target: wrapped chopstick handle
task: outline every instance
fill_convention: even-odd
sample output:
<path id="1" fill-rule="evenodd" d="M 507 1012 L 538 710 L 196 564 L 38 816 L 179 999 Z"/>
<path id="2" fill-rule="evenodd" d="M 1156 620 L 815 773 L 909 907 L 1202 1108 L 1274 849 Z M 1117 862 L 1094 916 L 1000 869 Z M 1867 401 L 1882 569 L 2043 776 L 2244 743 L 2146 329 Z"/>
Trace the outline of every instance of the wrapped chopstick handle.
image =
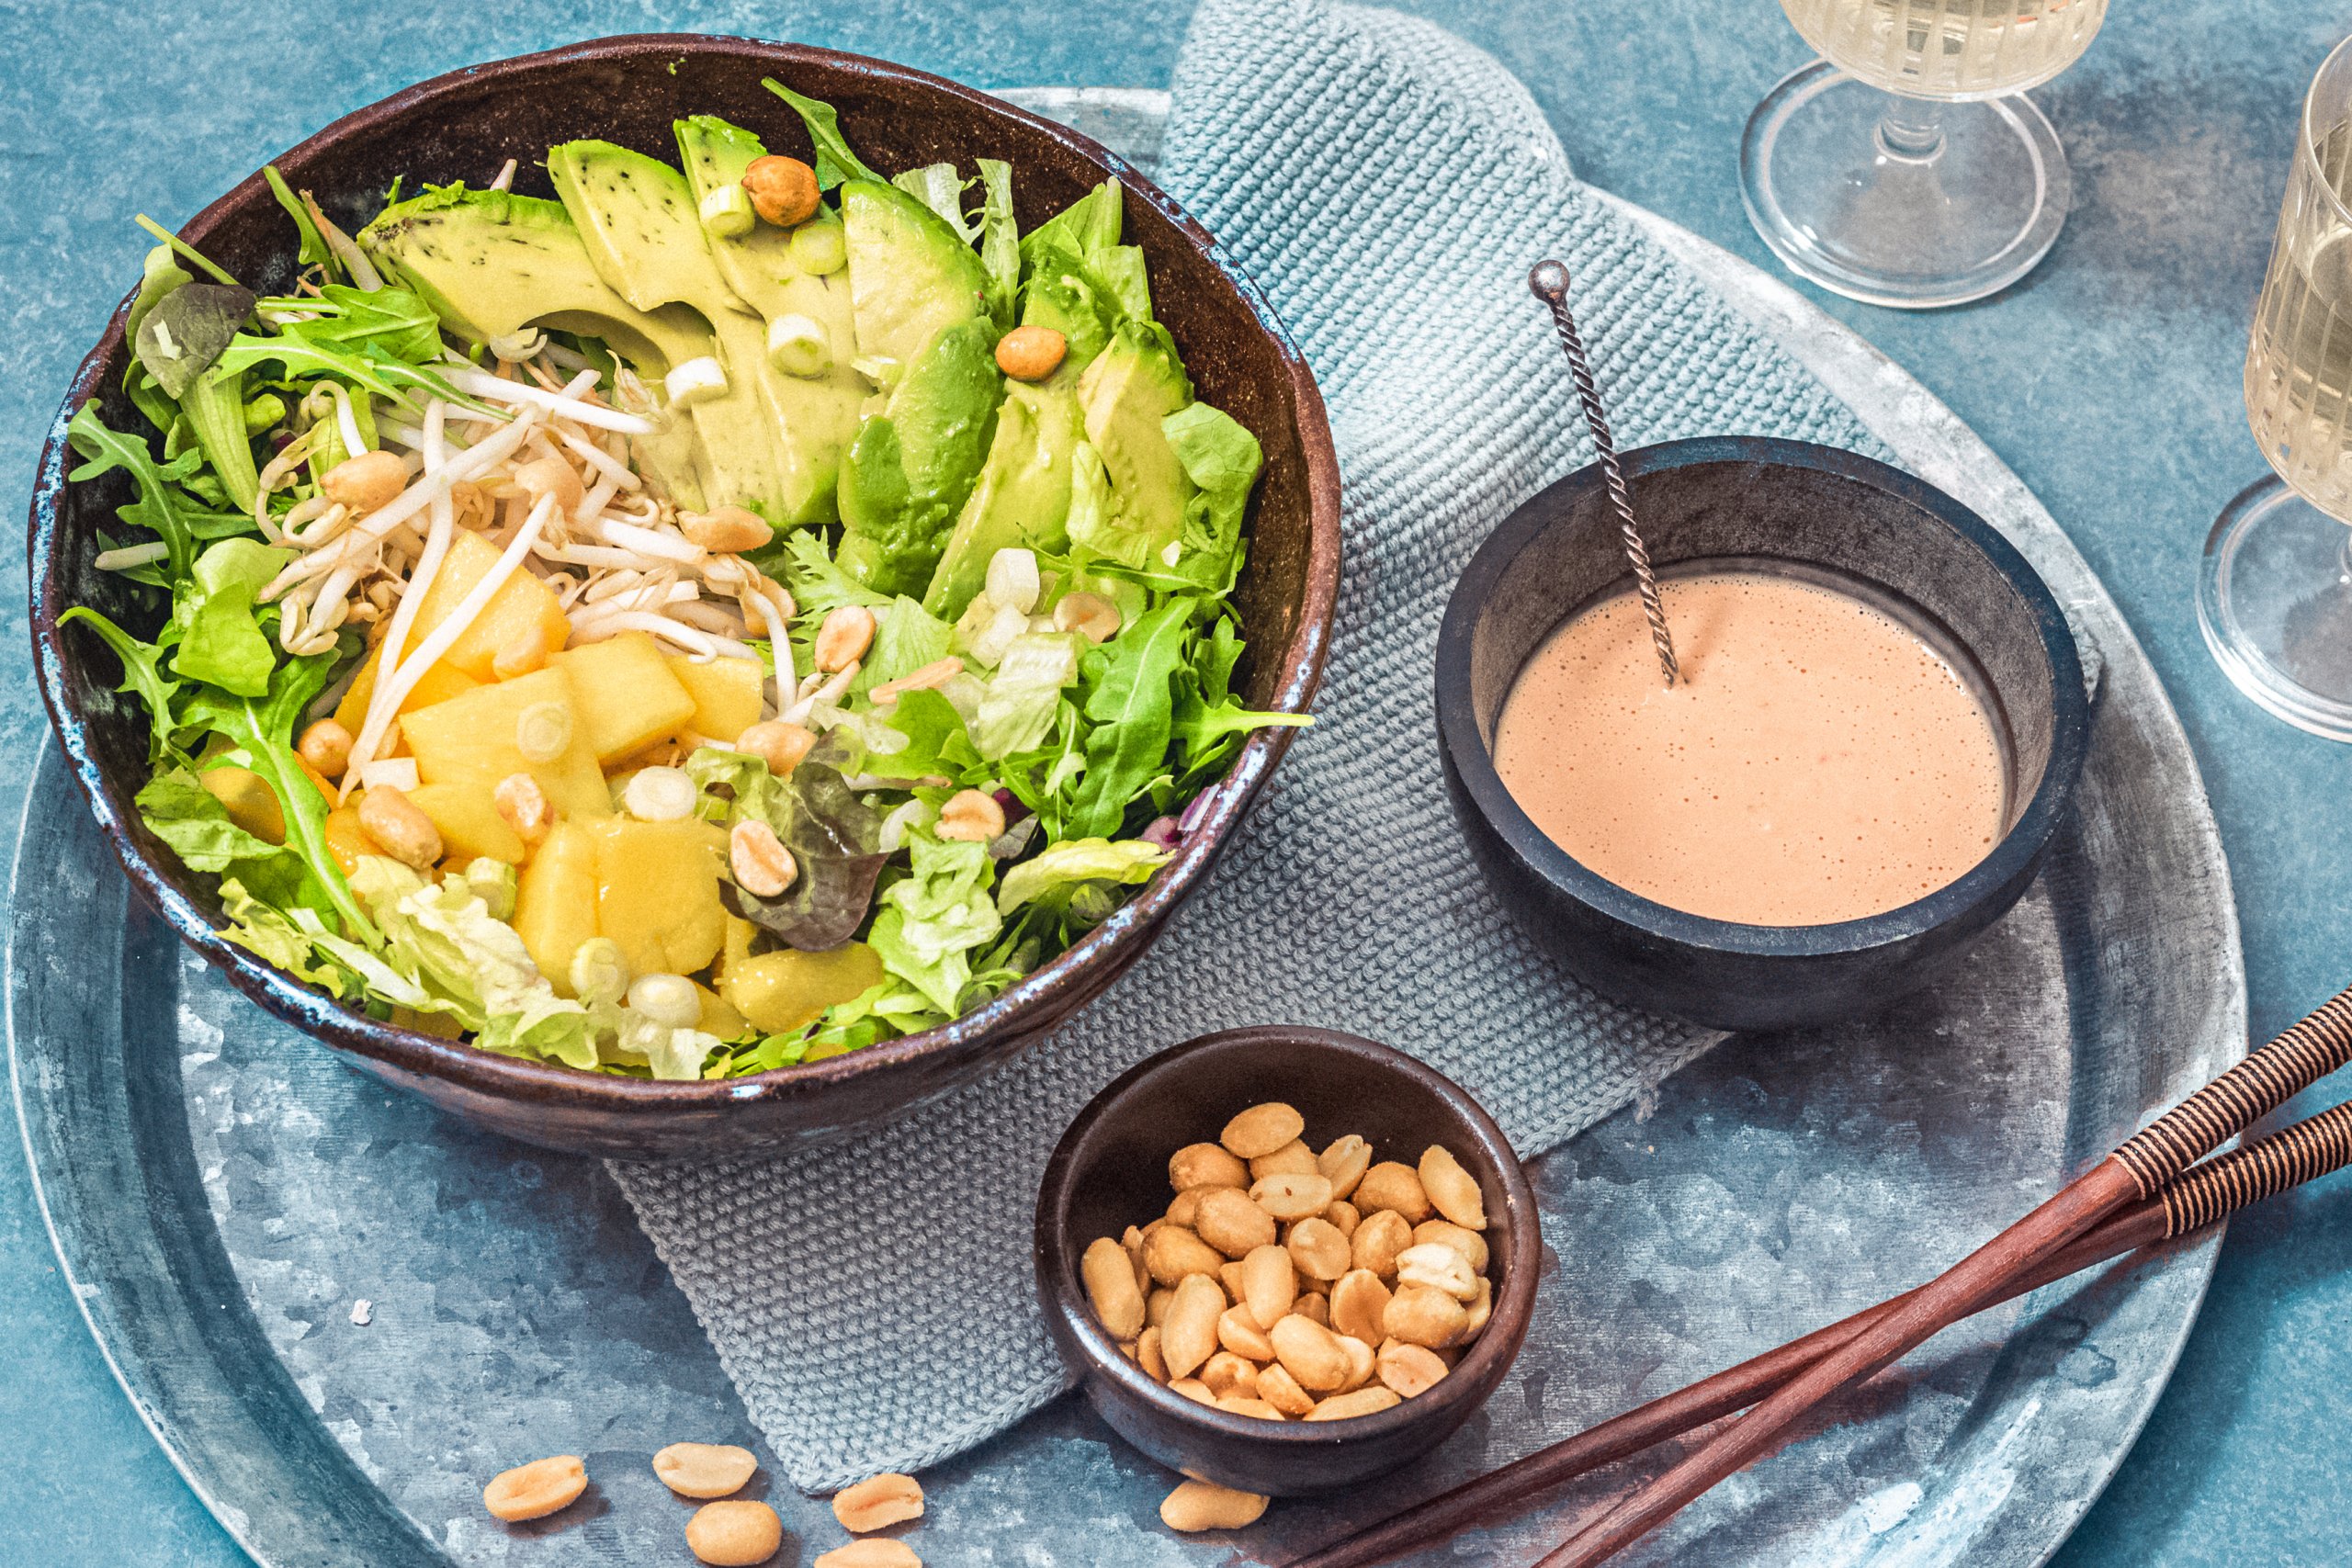
<path id="1" fill-rule="evenodd" d="M 2255 1144 L 2220 1156 L 2186 1173 L 2159 1194 L 2165 1218 L 2167 1238 L 2199 1229 L 2234 1210 L 2288 1190 L 2352 1162 L 2352 1103 L 2340 1103 Z"/>
<path id="2" fill-rule="evenodd" d="M 2130 1173 L 2143 1200 L 2160 1192 L 2207 1154 L 2311 1085 L 2352 1060 L 2352 988 L 2347 988 L 2119 1146 L 2111 1156 Z"/>

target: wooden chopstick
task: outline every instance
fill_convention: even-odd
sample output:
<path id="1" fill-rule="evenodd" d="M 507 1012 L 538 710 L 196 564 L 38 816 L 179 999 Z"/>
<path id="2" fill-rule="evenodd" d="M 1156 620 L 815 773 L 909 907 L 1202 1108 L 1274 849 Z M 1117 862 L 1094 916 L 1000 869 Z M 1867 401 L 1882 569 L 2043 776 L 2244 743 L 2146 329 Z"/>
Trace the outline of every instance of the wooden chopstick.
<path id="1" fill-rule="evenodd" d="M 1839 1390 L 1889 1365 L 2017 1279 L 2029 1275 L 2054 1253 L 2124 1206 L 2156 1194 L 2210 1150 L 2352 1058 L 2352 989 L 2347 989 L 2179 1104 L 2012 1226 L 1823 1355 L 1688 1457 L 1623 1500 L 1541 1562 L 1537 1568 L 1589 1568 L 1639 1539 L 1717 1483 L 1777 1449 L 1789 1427 Z"/>
<path id="2" fill-rule="evenodd" d="M 1795 1373 L 1905 1299 L 1900 1295 L 1595 1426 L 1291 1562 L 1284 1568 L 1364 1568 L 1476 1528 L 1489 1528 L 1524 1510 L 1544 1491 L 1737 1412 L 1787 1382 Z M 1981 1311 L 2114 1257 L 2200 1231 L 2239 1209 L 2352 1163 L 2352 1102 L 2346 1102 L 2194 1168 L 2164 1190 L 2122 1211 L 1978 1307 Z"/>

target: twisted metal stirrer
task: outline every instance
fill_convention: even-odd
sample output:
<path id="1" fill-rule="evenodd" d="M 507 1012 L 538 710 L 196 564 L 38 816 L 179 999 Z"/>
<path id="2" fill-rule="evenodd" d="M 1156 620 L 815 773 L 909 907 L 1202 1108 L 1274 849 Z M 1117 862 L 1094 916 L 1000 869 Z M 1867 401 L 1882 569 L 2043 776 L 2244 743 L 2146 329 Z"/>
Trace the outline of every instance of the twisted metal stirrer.
<path id="1" fill-rule="evenodd" d="M 1566 302 L 1571 276 L 1564 262 L 1544 259 L 1532 270 L 1528 279 L 1532 291 L 1548 305 L 1571 368 L 1572 377 L 1602 466 L 1607 487 L 1667 685 L 1674 686 L 1679 679 L 1679 664 L 1664 614 L 1653 567 L 1636 524 L 1618 457 L 1585 349 Z"/>

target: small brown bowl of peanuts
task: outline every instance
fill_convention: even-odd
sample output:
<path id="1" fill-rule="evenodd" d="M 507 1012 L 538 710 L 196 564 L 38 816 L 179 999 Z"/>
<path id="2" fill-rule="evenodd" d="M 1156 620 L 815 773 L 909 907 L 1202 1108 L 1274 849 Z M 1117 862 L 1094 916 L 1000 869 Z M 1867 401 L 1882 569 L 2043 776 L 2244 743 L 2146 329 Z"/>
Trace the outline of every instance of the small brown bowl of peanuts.
<path id="1" fill-rule="evenodd" d="M 1136 1448 L 1194 1481 L 1251 1495 L 1226 1500 L 1211 1525 L 1230 1528 L 1270 1496 L 1334 1491 L 1402 1466 L 1442 1441 L 1494 1391 L 1521 1348 L 1531 1315 L 1541 1246 L 1532 1197 L 1503 1134 L 1459 1086 L 1399 1051 L 1338 1032 L 1276 1025 L 1210 1034 L 1153 1055 L 1106 1088 L 1076 1119 L 1047 1164 L 1035 1220 L 1036 1280 L 1053 1337 L 1102 1419 Z"/>

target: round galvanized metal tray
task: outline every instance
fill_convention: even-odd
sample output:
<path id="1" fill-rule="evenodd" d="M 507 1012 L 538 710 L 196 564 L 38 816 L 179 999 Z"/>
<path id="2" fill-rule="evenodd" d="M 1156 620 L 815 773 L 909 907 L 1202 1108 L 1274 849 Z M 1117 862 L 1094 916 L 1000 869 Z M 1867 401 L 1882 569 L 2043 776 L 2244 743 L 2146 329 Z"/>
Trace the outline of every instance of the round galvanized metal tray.
<path id="1" fill-rule="evenodd" d="M 15 871 L 6 1016 L 18 1114 L 62 1264 L 130 1398 L 208 1506 L 266 1566 L 686 1563 L 681 1505 L 650 1474 L 650 1452 L 681 1438 L 761 1445 L 685 1304 L 600 1166 L 487 1139 L 362 1077 L 243 1000 L 135 902 L 54 757 L 32 788 Z M 1780 283 L 1662 220 L 1626 209 L 1847 398 L 1906 467 L 1952 492 L 2005 531 L 2045 576 L 2104 669 L 2081 801 L 2040 883 L 1952 983 L 1863 1028 L 1733 1041 L 1532 1168 L 1548 1248 L 1536 1324 L 1519 1365 L 1482 1413 L 1428 1461 L 1359 1495 L 1280 1506 L 1244 1537 L 1174 1538 L 1155 1518 L 1170 1480 L 1068 1399 L 925 1480 L 932 1505 L 909 1539 L 936 1564 L 1199 1564 L 1285 1558 L 1423 1495 L 1918 1281 L 2245 1050 L 2244 980 L 2227 873 L 2193 760 L 2155 676 L 2105 592 L 2043 509 L 1985 446 L 1903 372 Z M 1646 1564 L 2032 1565 L 2061 1543 L 2129 1447 L 2169 1373 L 2211 1269 L 2211 1236 L 2152 1261 L 2057 1287 L 1945 1335 L 1842 1409 L 1840 1422 L 1727 1484 L 1625 1560 Z M 556 1450 L 585 1455 L 594 1489 L 554 1521 L 508 1529 L 481 1510 L 479 1486 L 503 1466 Z M 1060 90 L 1010 94 L 1149 165 L 1166 113 L 1165 94 Z M 1480 1562 L 1526 1561 L 1634 1472 L 1616 1470 L 1459 1549 Z M 803 1563 L 844 1539 L 825 1506 L 763 1476 Z"/>

